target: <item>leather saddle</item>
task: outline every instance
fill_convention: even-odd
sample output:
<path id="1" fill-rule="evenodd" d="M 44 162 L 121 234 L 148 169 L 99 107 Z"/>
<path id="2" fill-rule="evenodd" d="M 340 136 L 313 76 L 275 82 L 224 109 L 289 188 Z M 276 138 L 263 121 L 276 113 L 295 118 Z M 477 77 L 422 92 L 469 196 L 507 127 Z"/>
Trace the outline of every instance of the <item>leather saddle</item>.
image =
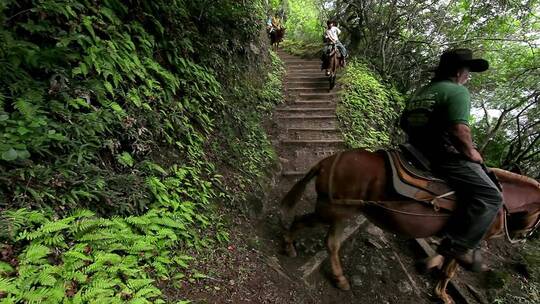
<path id="1" fill-rule="evenodd" d="M 432 205 L 436 211 L 443 209 L 447 211 L 453 211 L 456 207 L 456 197 L 454 192 L 444 180 L 438 178 L 432 174 L 429 161 L 418 151 L 411 144 L 405 144 L 400 146 L 401 150 L 391 150 L 386 152 L 391 171 L 392 183 L 395 191 L 399 194 L 417 201 Z"/>

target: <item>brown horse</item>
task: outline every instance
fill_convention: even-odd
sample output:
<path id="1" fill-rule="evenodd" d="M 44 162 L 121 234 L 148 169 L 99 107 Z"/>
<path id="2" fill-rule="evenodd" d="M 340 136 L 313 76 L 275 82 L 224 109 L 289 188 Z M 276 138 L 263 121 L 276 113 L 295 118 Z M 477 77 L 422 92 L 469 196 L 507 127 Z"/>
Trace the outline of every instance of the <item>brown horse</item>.
<path id="1" fill-rule="evenodd" d="M 285 32 L 285 28 L 281 28 L 273 30 L 270 34 L 270 37 L 272 48 L 274 51 L 278 51 L 279 47 L 279 45 L 283 40 Z"/>
<path id="2" fill-rule="evenodd" d="M 429 215 L 409 218 L 403 215 L 418 215 L 420 210 L 433 208 L 400 195 L 394 191 L 389 173 L 388 162 L 384 152 L 373 152 L 357 149 L 340 153 L 321 160 L 286 194 L 281 203 L 282 216 L 288 215 L 299 200 L 307 184 L 312 178 L 317 177 L 316 182 L 317 200 L 314 212 L 295 218 L 289 229 L 284 233 L 285 251 L 289 256 L 297 256 L 293 243 L 295 235 L 300 228 L 321 223 L 330 225 L 326 243 L 329 254 L 333 278 L 338 288 L 349 291 L 350 285 L 344 275 L 339 256 L 339 252 L 345 220 L 362 212 L 370 221 L 382 228 L 412 238 L 425 237 L 440 233 L 450 214 Z M 502 185 L 505 205 L 515 211 L 506 221 L 502 210 L 486 236 L 487 239 L 507 233 L 509 238 L 526 236 L 537 227 L 540 219 L 540 183 L 530 178 L 498 169 L 493 169 Z M 458 266 L 454 260 L 445 260 L 439 256 L 432 259 L 437 264 L 443 264 L 443 277 L 436 288 L 436 294 L 446 303 L 451 303 L 451 299 L 446 293 L 446 286 Z"/>
<path id="3" fill-rule="evenodd" d="M 338 49 L 333 44 L 333 48 L 332 50 L 328 56 L 328 67 L 329 77 L 328 75 L 329 83 L 329 90 L 331 90 L 334 88 L 336 79 L 337 72 L 340 66 L 341 66 L 340 57 L 341 55 Z"/>

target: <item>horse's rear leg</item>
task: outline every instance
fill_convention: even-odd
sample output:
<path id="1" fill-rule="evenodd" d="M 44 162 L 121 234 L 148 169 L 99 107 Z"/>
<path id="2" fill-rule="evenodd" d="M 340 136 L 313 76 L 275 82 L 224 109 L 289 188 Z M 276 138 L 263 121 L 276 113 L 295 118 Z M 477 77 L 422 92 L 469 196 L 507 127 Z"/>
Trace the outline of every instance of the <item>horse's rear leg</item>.
<path id="1" fill-rule="evenodd" d="M 327 247 L 329 254 L 333 278 L 338 288 L 342 290 L 350 290 L 350 285 L 348 281 L 343 274 L 343 271 L 339 256 L 339 250 L 341 246 L 342 236 L 345 225 L 343 221 L 339 220 L 330 225 L 329 231 L 327 237 Z"/>
<path id="2" fill-rule="evenodd" d="M 295 218 L 289 230 L 284 233 L 284 250 L 287 255 L 291 257 L 296 257 L 297 253 L 294 246 L 294 242 L 297 232 L 301 229 L 305 227 L 313 227 L 320 222 L 318 215 L 314 212 L 312 213 L 306 214 L 299 217 L 295 217 Z"/>

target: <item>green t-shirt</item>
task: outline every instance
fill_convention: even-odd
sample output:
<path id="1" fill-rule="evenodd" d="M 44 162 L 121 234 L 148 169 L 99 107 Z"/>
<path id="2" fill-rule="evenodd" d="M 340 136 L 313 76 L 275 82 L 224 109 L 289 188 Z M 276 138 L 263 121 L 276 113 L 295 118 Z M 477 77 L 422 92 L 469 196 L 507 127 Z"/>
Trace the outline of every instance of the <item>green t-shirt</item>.
<path id="1" fill-rule="evenodd" d="M 469 90 L 463 86 L 450 81 L 438 81 L 431 83 L 417 91 L 408 102 L 401 121 L 402 126 L 409 136 L 409 141 L 423 151 L 429 156 L 434 157 L 444 153 L 460 154 L 454 146 L 451 141 L 448 133 L 448 129 L 451 125 L 460 123 L 468 125 L 470 114 L 471 104 Z"/>

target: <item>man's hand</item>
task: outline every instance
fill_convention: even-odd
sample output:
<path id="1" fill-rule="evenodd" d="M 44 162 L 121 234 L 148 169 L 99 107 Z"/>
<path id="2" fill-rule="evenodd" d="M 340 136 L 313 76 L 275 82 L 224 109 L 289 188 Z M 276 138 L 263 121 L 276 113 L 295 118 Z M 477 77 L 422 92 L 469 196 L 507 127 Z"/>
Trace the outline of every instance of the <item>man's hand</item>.
<path id="1" fill-rule="evenodd" d="M 452 143 L 453 143 L 457 150 L 463 154 L 472 161 L 478 163 L 483 163 L 483 159 L 479 152 L 474 146 L 472 139 L 471 131 L 468 125 L 462 123 L 458 123 L 453 125 L 449 128 L 449 132 L 451 136 Z"/>
<path id="2" fill-rule="evenodd" d="M 479 150 L 474 149 L 473 150 L 466 154 L 466 156 L 472 161 L 481 164 L 483 163 L 483 159 L 481 155 L 478 151 Z"/>

